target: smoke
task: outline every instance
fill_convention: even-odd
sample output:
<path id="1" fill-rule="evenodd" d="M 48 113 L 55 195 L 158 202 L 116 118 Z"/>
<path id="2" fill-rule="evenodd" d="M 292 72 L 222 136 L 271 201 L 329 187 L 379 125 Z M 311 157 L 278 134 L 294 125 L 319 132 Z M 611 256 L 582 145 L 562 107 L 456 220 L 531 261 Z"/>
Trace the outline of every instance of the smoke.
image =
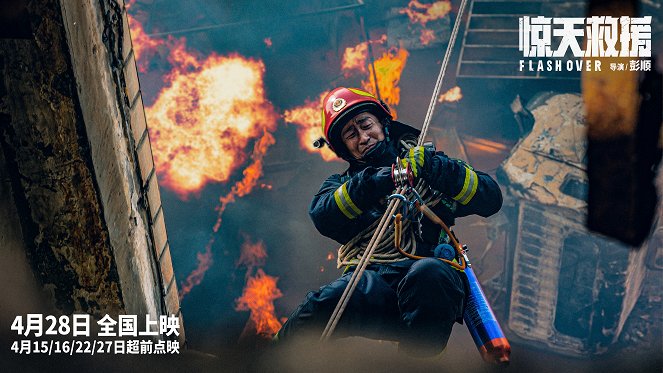
<path id="1" fill-rule="evenodd" d="M 184 207 L 175 208 L 166 206 L 164 211 L 180 211 L 168 215 L 170 239 L 186 252 L 191 240 L 190 236 L 172 234 L 178 225 L 197 226 L 207 235 L 210 220 L 214 224 L 209 242 L 198 256 L 199 272 L 184 281 L 183 288 L 200 285 L 198 291 L 188 294 L 184 301 L 185 321 L 189 314 L 188 337 L 203 350 L 216 352 L 222 361 L 232 360 L 237 369 L 251 371 L 278 370 L 292 371 L 367 370 L 442 370 L 487 371 L 463 326 L 456 326 L 447 351 L 438 361 L 420 361 L 398 355 L 392 343 L 354 339 L 336 343 L 321 353 L 315 345 L 276 353 L 268 350 L 228 352 L 229 345 L 234 346 L 246 320 L 246 314 L 233 311 L 248 278 L 274 275 L 284 296 L 273 299 L 274 315 L 287 315 L 302 301 L 307 291 L 329 282 L 339 274 L 334 270 L 319 271 L 327 262 L 327 254 L 336 250 L 338 244 L 318 235 L 307 216 L 308 203 L 326 176 L 343 171 L 344 163 L 324 162 L 317 154 L 311 155 L 301 150 L 320 134 L 320 95 L 336 85 L 357 86 L 369 85 L 373 78 L 366 56 L 367 48 L 352 17 L 341 18 L 344 27 L 340 31 L 325 16 L 293 22 L 278 21 L 188 35 L 188 46 L 197 45 L 201 55 L 212 55 L 209 51 L 238 52 L 247 60 L 263 62 L 264 98 L 274 105 L 288 123 L 302 122 L 307 125 L 268 127 L 274 142 L 263 156 L 259 172 L 241 173 L 253 164 L 251 144 L 260 143 L 264 132 L 254 133 L 239 153 L 244 161 L 235 164 L 223 182 L 206 179 L 203 189 L 186 202 L 163 193 L 164 202 Z M 477 169 L 493 171 L 517 139 L 517 131 L 508 104 L 515 88 L 505 83 L 480 81 L 465 85 L 454 117 L 461 120 L 450 124 L 448 115 L 441 115 L 437 126 L 456 125 Z M 415 126 L 423 119 L 443 50 L 403 51 L 393 50 L 374 42 L 376 62 L 384 56 L 401 57 L 401 70 L 396 81 L 399 89 L 397 107 L 400 120 Z M 608 371 L 629 367 L 607 357 L 590 360 L 575 360 L 535 349 L 524 342 L 515 343 L 511 370 L 522 371 L 591 371 L 594 367 Z M 237 264 L 249 266 L 239 251 L 242 242 L 240 231 L 262 239 L 270 254 L 235 279 L 232 274 Z M 458 234 L 477 254 L 485 245 L 485 223 L 473 218 L 459 220 Z M 267 4 L 264 8 L 257 6 L 254 12 L 233 10 L 216 15 L 227 22 L 278 13 L 277 5 Z M 484 272 L 489 279 L 494 279 L 505 258 L 491 251 Z M 190 218 L 196 207 L 208 211 L 216 204 L 215 217 Z M 175 268 L 187 268 L 188 257 L 174 253 Z M 648 358 L 638 361 L 625 360 L 646 371 L 654 360 Z M 348 47 L 360 56 L 355 60 L 343 57 Z M 206 59 L 198 56 L 196 62 L 186 65 L 195 71 Z M 164 19 L 160 30 L 183 28 L 174 23 L 168 25 Z M 301 119 L 295 116 L 295 108 L 310 108 Z M 378 78 L 380 90 L 394 84 L 394 78 L 383 82 Z M 263 192 L 255 192 L 262 182 L 273 187 Z M 289 3 L 294 13 L 304 2 Z M 236 182 L 229 193 L 224 183 Z M 427 15 L 426 8 L 409 7 Z M 230 341 L 220 349 L 217 340 Z M 250 185 L 253 193 L 240 192 Z M 179 22 L 190 24 L 183 15 Z M 334 39 L 337 51 L 331 46 L 330 39 Z M 229 316 L 227 308 L 238 317 Z M 344 59 L 348 64 L 341 68 Z"/>
<path id="2" fill-rule="evenodd" d="M 200 284 L 212 263 L 212 247 L 216 240 L 218 232 L 221 226 L 223 214 L 230 203 L 235 202 L 237 197 L 242 197 L 250 193 L 256 186 L 259 178 L 262 174 L 263 164 L 263 159 L 270 146 L 274 144 L 274 137 L 266 131 L 261 138 L 256 143 L 252 155 L 252 163 L 243 172 L 243 179 L 234 184 L 229 193 L 219 198 L 219 204 L 215 209 L 217 212 L 217 218 L 212 230 L 211 236 L 205 247 L 205 251 L 197 254 L 198 266 L 187 277 L 181 287 L 179 295 L 181 301 L 190 291 L 193 287 Z"/>

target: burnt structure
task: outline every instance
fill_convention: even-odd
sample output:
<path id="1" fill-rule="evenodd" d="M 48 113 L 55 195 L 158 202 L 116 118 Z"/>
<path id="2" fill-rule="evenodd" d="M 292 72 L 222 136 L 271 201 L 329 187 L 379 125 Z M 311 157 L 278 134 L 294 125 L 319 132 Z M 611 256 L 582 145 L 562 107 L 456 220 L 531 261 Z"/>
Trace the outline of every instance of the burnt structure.
<path id="1" fill-rule="evenodd" d="M 507 327 L 515 339 L 567 355 L 584 356 L 602 353 L 635 335 L 649 342 L 640 345 L 654 347 L 660 334 L 660 298 L 643 295 L 660 294 L 660 240 L 655 237 L 639 251 L 632 251 L 621 243 L 589 233 L 584 225 L 587 214 L 587 190 L 585 124 L 583 101 L 579 95 L 544 93 L 533 99 L 528 106 L 535 120 L 531 132 L 517 144 L 502 165 L 498 174 L 505 189 L 505 209 L 508 223 L 502 226 L 507 232 L 507 245 L 502 286 L 505 295 Z"/>
<path id="2" fill-rule="evenodd" d="M 0 314 L 2 319 L 15 316 L 17 312 L 88 313 L 100 319 L 103 315 L 133 314 L 141 316 L 178 315 L 182 321 L 166 233 L 165 224 L 142 103 L 134 55 L 124 5 L 113 0 L 96 2 L 78 1 L 35 1 L 3 2 L 2 20 L 6 21 L 0 38 L 0 134 L 2 189 L 2 219 L 10 223 L 1 225 L 0 252 L 18 262 L 27 258 L 27 265 L 8 268 L 7 278 L 19 277 L 36 280 L 37 296 L 45 299 L 48 310 L 14 308 L 14 314 Z M 185 340 L 182 328 L 179 339 Z"/>

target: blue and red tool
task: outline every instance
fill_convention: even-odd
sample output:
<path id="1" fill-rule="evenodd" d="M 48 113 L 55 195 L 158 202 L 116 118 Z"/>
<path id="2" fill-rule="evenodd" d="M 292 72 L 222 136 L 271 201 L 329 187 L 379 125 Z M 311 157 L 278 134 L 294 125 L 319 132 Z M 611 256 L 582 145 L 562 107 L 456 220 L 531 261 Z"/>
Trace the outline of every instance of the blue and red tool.
<path id="1" fill-rule="evenodd" d="M 463 318 L 483 359 L 487 362 L 503 365 L 507 365 L 510 360 L 510 355 L 511 347 L 502 330 L 492 310 L 477 278 L 466 257 L 467 266 L 464 271 L 469 282 L 470 292 L 468 296 Z"/>

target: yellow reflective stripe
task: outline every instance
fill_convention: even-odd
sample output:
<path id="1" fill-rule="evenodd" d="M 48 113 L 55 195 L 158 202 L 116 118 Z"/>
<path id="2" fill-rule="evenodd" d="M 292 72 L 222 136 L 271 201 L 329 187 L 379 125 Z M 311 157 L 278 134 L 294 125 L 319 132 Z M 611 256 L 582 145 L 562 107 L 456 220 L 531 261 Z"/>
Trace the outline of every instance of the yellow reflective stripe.
<path id="1" fill-rule="evenodd" d="M 326 126 L 325 119 L 325 112 L 324 107 L 321 112 L 321 116 L 322 130 L 323 136 L 325 133 L 325 124 Z"/>
<path id="2" fill-rule="evenodd" d="M 409 162 L 412 166 L 412 169 L 414 176 L 418 176 L 418 170 L 423 167 L 424 163 L 424 153 L 422 147 L 415 147 L 409 149 L 409 154 L 408 156 Z"/>
<path id="3" fill-rule="evenodd" d="M 347 191 L 347 183 L 342 184 L 342 190 L 343 196 L 345 200 L 348 204 L 350 208 L 357 216 L 361 214 L 362 212 L 353 202 L 350 197 Z"/>
<path id="4" fill-rule="evenodd" d="M 375 98 L 371 93 L 359 89 L 353 88 L 349 88 L 347 89 L 356 94 L 368 97 Z"/>
<path id="5" fill-rule="evenodd" d="M 340 194 L 338 193 L 338 189 L 334 194 L 334 198 L 337 205 L 344 215 L 350 219 L 354 219 L 355 217 L 348 212 L 341 200 Z"/>
<path id="6" fill-rule="evenodd" d="M 417 149 L 418 157 L 419 158 L 418 161 L 419 166 L 423 167 L 424 163 L 424 152 L 422 148 L 418 147 Z"/>
<path id="7" fill-rule="evenodd" d="M 334 198 L 337 205 L 343 214 L 350 219 L 354 219 L 362 213 L 362 212 L 352 201 L 347 192 L 346 182 L 337 189 L 334 193 Z"/>
<path id="8" fill-rule="evenodd" d="M 410 148 L 409 151 L 409 156 L 410 162 L 414 176 L 418 176 L 417 164 L 416 163 L 414 153 L 414 148 Z"/>
<path id="9" fill-rule="evenodd" d="M 461 204 L 465 205 L 469 203 L 470 201 L 474 196 L 478 187 L 478 177 L 477 175 L 474 171 L 467 169 L 471 172 L 472 176 L 472 185 L 471 190 L 469 194 L 464 200 L 460 201 Z"/>
<path id="10" fill-rule="evenodd" d="M 467 167 L 465 167 L 465 178 L 462 190 L 455 196 L 452 198 L 465 206 L 475 194 L 478 186 L 478 177 L 474 171 Z"/>
<path id="11" fill-rule="evenodd" d="M 465 178 L 462 190 L 455 196 L 453 198 L 454 200 L 458 200 L 466 193 L 467 189 L 468 189 L 470 176 L 466 168 L 465 177 Z"/>

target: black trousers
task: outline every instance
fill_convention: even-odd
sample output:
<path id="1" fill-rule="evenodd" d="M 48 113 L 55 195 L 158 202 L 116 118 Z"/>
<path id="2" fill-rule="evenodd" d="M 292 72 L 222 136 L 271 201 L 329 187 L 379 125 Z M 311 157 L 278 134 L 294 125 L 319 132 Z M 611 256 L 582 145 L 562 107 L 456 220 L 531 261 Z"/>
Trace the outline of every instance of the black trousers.
<path id="1" fill-rule="evenodd" d="M 429 356 L 440 352 L 446 347 L 454 322 L 462 320 L 464 302 L 467 291 L 466 281 L 463 274 L 445 263 L 433 257 L 419 260 L 410 260 L 387 265 L 371 265 L 366 269 L 351 298 L 332 337 L 361 336 L 370 338 L 400 341 L 400 348 L 411 354 L 421 356 Z M 304 301 L 293 313 L 275 337 L 278 342 L 285 341 L 299 334 L 321 335 L 352 274 L 350 270 L 340 278 L 316 291 L 309 292 Z"/>

